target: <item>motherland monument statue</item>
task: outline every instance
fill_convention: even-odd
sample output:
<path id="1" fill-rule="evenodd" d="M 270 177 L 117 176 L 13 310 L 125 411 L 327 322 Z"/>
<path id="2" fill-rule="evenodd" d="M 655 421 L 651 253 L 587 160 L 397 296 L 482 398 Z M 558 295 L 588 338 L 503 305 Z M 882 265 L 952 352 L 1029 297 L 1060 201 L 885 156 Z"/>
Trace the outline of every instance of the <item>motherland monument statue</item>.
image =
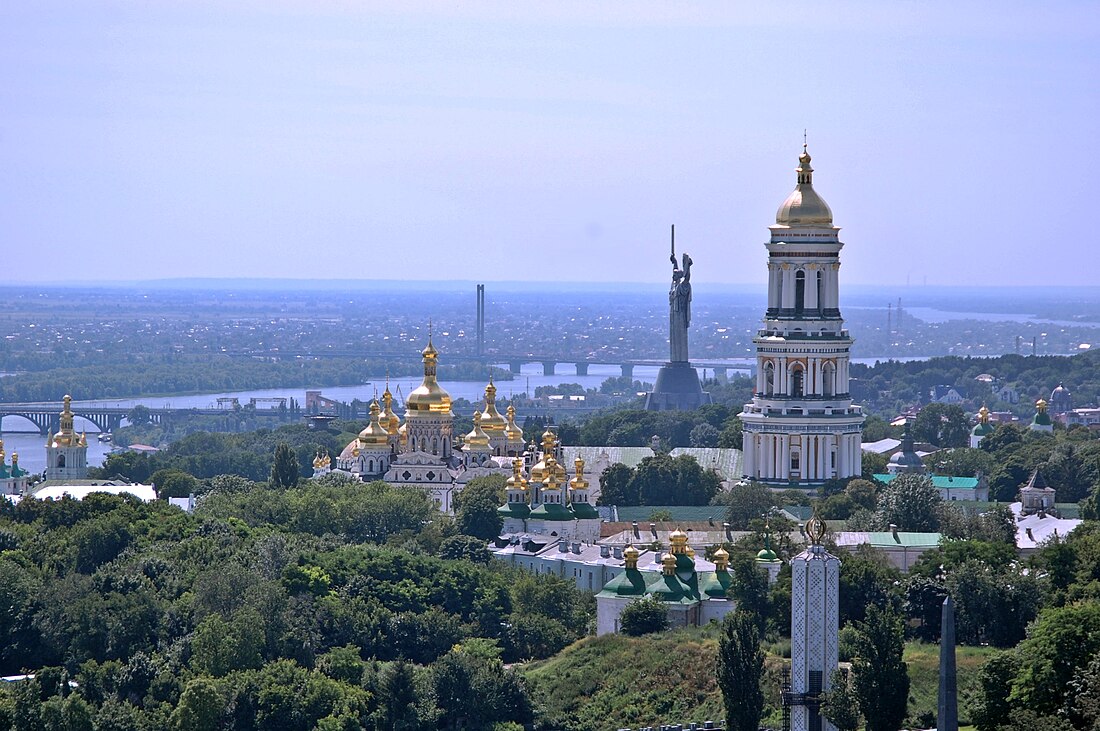
<path id="1" fill-rule="evenodd" d="M 669 360 L 659 371 L 653 391 L 646 396 L 645 408 L 652 411 L 669 410 L 692 410 L 710 401 L 710 395 L 702 391 L 698 375 L 689 362 L 688 331 L 691 320 L 691 305 L 692 297 L 691 270 L 693 262 L 689 254 L 684 253 L 678 262 L 675 251 L 675 226 L 673 226 L 671 240 L 672 283 L 669 292 Z"/>

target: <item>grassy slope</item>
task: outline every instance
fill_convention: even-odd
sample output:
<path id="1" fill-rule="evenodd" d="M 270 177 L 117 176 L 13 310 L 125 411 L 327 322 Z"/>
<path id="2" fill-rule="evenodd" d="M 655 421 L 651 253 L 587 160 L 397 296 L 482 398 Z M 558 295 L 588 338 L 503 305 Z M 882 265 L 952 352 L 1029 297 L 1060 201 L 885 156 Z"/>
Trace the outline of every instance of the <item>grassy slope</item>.
<path id="1" fill-rule="evenodd" d="M 655 636 L 632 638 L 616 635 L 584 638 L 548 660 L 527 665 L 523 670 L 539 702 L 557 729 L 593 731 L 613 731 L 619 728 L 722 719 L 724 712 L 714 673 L 717 638 L 716 626 L 700 628 L 687 628 Z M 938 688 L 938 645 L 907 644 L 905 654 L 911 675 L 910 712 L 914 717 L 924 711 L 935 712 Z M 960 696 L 975 676 L 977 670 L 993 651 L 988 648 L 959 647 L 957 657 Z M 767 704 L 778 706 L 778 658 L 768 656 Z"/>
<path id="2" fill-rule="evenodd" d="M 906 645 L 904 657 L 909 666 L 910 684 L 910 701 L 909 712 L 913 717 L 922 712 L 928 711 L 936 713 L 939 676 L 939 645 L 910 642 Z M 997 650 L 986 647 L 958 647 L 956 652 L 957 682 L 960 700 L 975 680 L 979 668 Z M 967 722 L 965 706 L 960 702 L 960 721 Z"/>

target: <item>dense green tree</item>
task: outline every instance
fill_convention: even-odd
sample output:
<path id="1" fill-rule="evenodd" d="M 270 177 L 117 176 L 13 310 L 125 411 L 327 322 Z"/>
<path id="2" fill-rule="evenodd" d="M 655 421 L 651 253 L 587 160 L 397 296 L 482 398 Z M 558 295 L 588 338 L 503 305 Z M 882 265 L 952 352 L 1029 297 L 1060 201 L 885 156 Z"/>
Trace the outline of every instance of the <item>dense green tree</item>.
<path id="1" fill-rule="evenodd" d="M 715 427 L 707 423 L 703 423 L 694 427 L 690 433 L 690 446 L 695 447 L 717 447 L 719 442 L 720 434 L 719 430 Z"/>
<path id="2" fill-rule="evenodd" d="M 1020 663 L 1020 667 L 1013 683 L 1010 700 L 1015 706 L 1031 709 L 1038 713 L 1053 714 L 1063 707 L 1069 685 L 1076 674 L 1086 667 L 1100 652 L 1100 603 L 1091 602 L 1059 607 L 1049 607 L 1044 609 L 1017 650 Z"/>
<path id="3" fill-rule="evenodd" d="M 856 731 L 860 720 L 860 716 L 856 697 L 847 673 L 838 670 L 833 673 L 830 684 L 822 710 L 822 715 L 827 719 L 840 731 Z"/>
<path id="4" fill-rule="evenodd" d="M 718 446 L 722 448 L 726 448 L 743 449 L 743 424 L 738 416 L 733 416 L 724 423 L 718 441 Z"/>
<path id="5" fill-rule="evenodd" d="M 857 550 L 845 555 L 841 563 L 839 582 L 839 617 L 842 625 L 865 620 L 871 606 L 886 611 L 895 607 L 900 599 L 897 593 L 897 585 L 901 578 L 900 572 L 880 553 L 863 544 Z"/>
<path id="6" fill-rule="evenodd" d="M 444 539 L 440 545 L 438 554 L 441 558 L 455 560 L 466 560 L 484 564 L 489 564 L 490 556 L 485 540 L 467 535 L 455 535 Z"/>
<path id="7" fill-rule="evenodd" d="M 620 631 L 624 634 L 630 636 L 639 636 L 663 631 L 668 628 L 668 610 L 664 603 L 654 597 L 645 597 L 630 602 L 622 611 L 620 615 Z"/>
<path id="8" fill-rule="evenodd" d="M 456 526 L 460 533 L 486 540 L 499 537 L 504 520 L 497 509 L 504 503 L 504 476 L 500 475 L 471 479 L 455 497 Z"/>
<path id="9" fill-rule="evenodd" d="M 404 661 L 398 661 L 388 665 L 382 672 L 379 680 L 378 691 L 379 709 L 382 728 L 394 731 L 417 731 L 421 726 L 421 722 L 414 666 Z"/>
<path id="10" fill-rule="evenodd" d="M 959 405 L 951 404 L 931 403 L 921 409 L 912 425 L 912 432 L 914 439 L 928 442 L 939 447 L 966 447 L 970 430 L 969 417 Z"/>
<path id="11" fill-rule="evenodd" d="M 614 463 L 604 470 L 600 478 L 601 486 L 601 494 L 598 501 L 599 505 L 609 505 L 630 506 L 639 504 L 639 497 L 633 482 L 633 469 L 621 463 Z"/>
<path id="12" fill-rule="evenodd" d="M 1014 711 L 1009 699 L 1012 689 L 1013 681 L 1019 669 L 1017 654 L 1011 651 L 1005 651 L 994 655 L 982 665 L 977 674 L 975 695 L 970 705 L 970 719 L 979 731 L 999 731 L 1008 727 Z"/>
<path id="13" fill-rule="evenodd" d="M 738 613 L 744 613 L 754 618 L 758 623 L 758 629 L 763 633 L 767 619 L 771 616 L 770 588 L 767 574 L 756 565 L 755 555 L 745 551 L 736 551 L 731 554 L 729 568 L 732 578 L 729 593 L 730 597 L 735 600 Z"/>
<path id="14" fill-rule="evenodd" d="M 764 696 L 761 686 L 764 666 L 764 654 L 761 649 L 756 617 L 740 609 L 725 616 L 722 622 L 715 672 L 725 708 L 726 728 L 732 731 L 757 731 L 763 710 Z"/>
<path id="15" fill-rule="evenodd" d="M 901 619 L 895 613 L 870 606 L 866 614 L 866 620 L 857 625 L 858 632 L 855 643 L 855 657 L 852 663 L 852 689 L 866 723 L 867 731 L 897 731 L 906 717 L 910 682 L 906 663 L 902 659 L 904 645 Z"/>
<path id="16" fill-rule="evenodd" d="M 752 521 L 757 520 L 771 513 L 775 507 L 776 497 L 767 488 L 757 483 L 735 483 L 727 490 L 717 495 L 715 501 L 723 505 L 727 506 L 725 520 L 730 523 L 732 530 L 746 530 L 750 529 Z"/>
<path id="17" fill-rule="evenodd" d="M 226 702 L 216 682 L 208 678 L 199 677 L 189 681 L 180 698 L 180 702 L 172 714 L 173 727 L 178 731 L 217 731 L 222 728 L 222 719 L 226 711 Z"/>
<path id="18" fill-rule="evenodd" d="M 900 474 L 880 491 L 874 520 L 877 530 L 888 530 L 892 524 L 902 531 L 919 532 L 935 532 L 939 530 L 941 497 L 928 475 L 908 474 Z"/>
<path id="19" fill-rule="evenodd" d="M 285 442 L 280 442 L 275 448 L 270 480 L 271 486 L 277 488 L 287 488 L 296 486 L 300 478 L 300 470 L 297 457 L 290 445 Z"/>
<path id="20" fill-rule="evenodd" d="M 200 491 L 200 483 L 194 476 L 173 467 L 156 471 L 152 474 L 150 479 L 157 492 L 157 496 L 163 499 L 171 497 L 183 498 Z"/>

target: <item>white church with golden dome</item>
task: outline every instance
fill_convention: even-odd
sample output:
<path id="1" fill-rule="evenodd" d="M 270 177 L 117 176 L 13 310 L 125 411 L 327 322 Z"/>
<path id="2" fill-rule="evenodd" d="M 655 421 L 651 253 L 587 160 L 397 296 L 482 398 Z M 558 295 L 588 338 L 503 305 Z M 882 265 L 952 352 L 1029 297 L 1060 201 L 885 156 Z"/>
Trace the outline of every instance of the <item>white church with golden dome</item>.
<path id="1" fill-rule="evenodd" d="M 757 353 L 757 381 L 753 400 L 740 415 L 744 428 L 743 469 L 745 479 L 776 486 L 816 487 L 831 479 L 843 479 L 861 474 L 861 441 L 864 416 L 849 396 L 849 360 L 853 340 L 844 326 L 839 307 L 839 252 L 843 246 L 829 206 L 813 188 L 811 158 L 805 146 L 798 162 L 796 188 L 778 209 L 767 247 L 769 280 L 767 306 L 763 326 L 754 339 Z"/>
<path id="2" fill-rule="evenodd" d="M 473 429 L 460 441 L 454 439 L 454 414 L 450 395 L 436 379 L 439 354 L 428 336 L 428 346 L 423 349 L 423 382 L 405 399 L 405 422 L 393 410 L 394 399 L 387 384 L 380 406 L 376 398 L 371 404 L 371 420 L 334 460 L 320 453 L 312 464 L 315 478 L 336 470 L 367 481 L 381 479 L 392 485 L 426 489 L 442 512 L 452 512 L 455 496 L 471 479 L 492 475 L 518 476 L 525 487 L 533 483 L 527 502 L 529 515 L 517 525 L 519 529 L 542 533 L 545 523 L 554 523 L 547 533 L 576 536 L 598 534 L 598 519 L 589 499 L 583 460 L 575 463 L 572 479 L 559 464 L 548 472 L 547 459 L 553 464 L 561 449 L 551 432 L 543 436 L 543 454 L 537 464 L 535 448 L 525 448 L 523 431 L 516 422 L 516 408 L 508 406 L 505 417 L 496 407 L 496 387 L 489 376 L 483 408 L 473 413 Z M 509 495 L 513 494 L 514 479 L 509 481 Z M 574 522 L 585 520 L 583 531 Z M 553 485 L 542 484 L 550 476 Z M 560 504 L 560 512 L 551 507 Z M 530 480 L 524 475 L 530 470 Z"/>
<path id="3" fill-rule="evenodd" d="M 74 429 L 74 415 L 71 409 L 71 396 L 65 395 L 63 401 L 63 409 L 59 418 L 59 430 L 49 436 L 46 445 L 46 461 L 45 480 L 66 480 L 87 478 L 88 472 L 87 454 L 88 445 L 85 433 L 77 434 Z"/>

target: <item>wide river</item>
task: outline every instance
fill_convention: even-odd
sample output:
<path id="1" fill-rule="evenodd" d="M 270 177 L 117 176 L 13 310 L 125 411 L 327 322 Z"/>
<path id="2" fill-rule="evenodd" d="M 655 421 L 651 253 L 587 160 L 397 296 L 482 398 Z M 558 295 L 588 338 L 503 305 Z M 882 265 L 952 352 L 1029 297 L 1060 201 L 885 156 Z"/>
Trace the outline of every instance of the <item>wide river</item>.
<path id="1" fill-rule="evenodd" d="M 139 405 L 155 408 L 216 408 L 218 398 L 235 397 L 244 405 L 252 398 L 291 397 L 304 402 L 306 389 L 281 388 L 277 389 L 121 399 L 74 401 L 74 407 L 85 405 L 127 408 Z M 524 364 L 520 374 L 510 381 L 498 381 L 498 398 L 507 399 L 515 394 L 532 393 L 539 386 L 577 383 L 586 388 L 597 388 L 609 377 L 621 375 L 620 367 L 612 365 L 591 365 L 587 376 L 576 375 L 572 365 L 558 364 L 558 373 L 551 376 L 543 375 L 541 363 Z M 26 431 L 33 427 L 25 418 L 8 416 L 2 419 L 2 436 L 6 453 L 18 452 L 21 467 L 32 472 L 41 472 L 45 467 L 45 437 Z M 325 397 L 346 402 L 356 399 L 367 401 L 384 390 L 385 380 L 381 379 L 359 385 L 319 388 Z M 75 425 L 77 430 L 87 430 L 89 437 L 88 461 L 91 466 L 100 466 L 110 449 L 110 444 L 97 442 L 95 425 L 78 417 Z M 471 381 L 440 381 L 452 397 L 476 402 L 483 398 L 485 383 Z M 396 395 L 399 389 L 402 398 L 422 383 L 420 375 L 390 379 L 390 388 Z M 633 374 L 635 379 L 652 383 L 656 378 L 659 366 L 635 366 Z M 746 366 L 752 359 L 730 359 L 730 366 Z M 873 363 L 878 359 L 852 359 L 856 362 Z"/>

